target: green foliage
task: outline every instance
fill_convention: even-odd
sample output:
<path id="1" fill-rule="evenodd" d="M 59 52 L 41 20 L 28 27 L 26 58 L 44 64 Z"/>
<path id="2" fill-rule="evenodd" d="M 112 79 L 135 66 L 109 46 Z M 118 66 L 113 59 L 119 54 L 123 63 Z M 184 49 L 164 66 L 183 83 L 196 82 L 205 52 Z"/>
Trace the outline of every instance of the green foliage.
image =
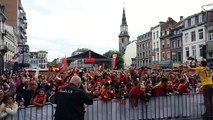
<path id="1" fill-rule="evenodd" d="M 48 68 L 50 66 L 62 66 L 62 63 L 50 62 L 48 62 L 47 64 Z"/>
<path id="2" fill-rule="evenodd" d="M 124 61 L 122 57 L 122 54 L 121 53 L 117 51 L 109 50 L 109 51 L 103 54 L 103 56 L 105 56 L 109 58 L 112 58 L 113 56 L 113 54 L 117 54 L 116 65 L 117 69 L 122 69 L 124 65 Z M 106 67 L 106 68 L 111 69 L 112 69 L 112 62 L 111 64 L 107 64 Z"/>

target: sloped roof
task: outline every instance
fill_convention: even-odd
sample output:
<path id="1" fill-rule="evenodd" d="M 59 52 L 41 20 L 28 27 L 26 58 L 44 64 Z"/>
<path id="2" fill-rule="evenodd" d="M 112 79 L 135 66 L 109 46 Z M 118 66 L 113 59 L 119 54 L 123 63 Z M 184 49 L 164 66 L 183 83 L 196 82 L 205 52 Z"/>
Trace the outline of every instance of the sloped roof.
<path id="1" fill-rule="evenodd" d="M 70 63 L 74 61 L 79 59 L 90 58 L 95 58 L 96 60 L 96 62 L 109 62 L 112 60 L 109 58 L 104 56 L 94 52 L 95 51 L 89 50 L 87 51 L 86 51 L 77 55 L 72 56 L 67 58 L 67 62 Z"/>

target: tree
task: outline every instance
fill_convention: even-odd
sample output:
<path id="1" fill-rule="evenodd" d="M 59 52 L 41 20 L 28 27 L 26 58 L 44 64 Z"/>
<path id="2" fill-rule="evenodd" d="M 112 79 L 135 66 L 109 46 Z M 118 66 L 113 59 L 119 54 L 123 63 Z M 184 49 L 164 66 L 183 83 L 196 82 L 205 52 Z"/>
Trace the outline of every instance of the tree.
<path id="1" fill-rule="evenodd" d="M 113 56 L 113 54 L 117 54 L 116 64 L 116 68 L 118 69 L 122 69 L 124 65 L 124 61 L 122 57 L 122 54 L 121 53 L 117 51 L 109 50 L 109 51 L 103 54 L 103 56 L 105 56 L 109 58 L 112 58 Z M 111 69 L 112 67 L 112 62 L 111 64 L 107 64 L 106 67 L 107 68 Z"/>

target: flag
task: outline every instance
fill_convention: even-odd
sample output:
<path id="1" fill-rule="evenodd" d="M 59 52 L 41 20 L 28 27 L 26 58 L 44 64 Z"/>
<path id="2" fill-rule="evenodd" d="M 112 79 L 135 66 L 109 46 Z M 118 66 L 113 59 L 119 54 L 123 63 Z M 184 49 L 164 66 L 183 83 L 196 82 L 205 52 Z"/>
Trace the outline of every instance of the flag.
<path id="1" fill-rule="evenodd" d="M 67 60 L 66 56 L 65 58 L 62 58 L 62 69 L 64 70 L 68 68 Z"/>
<path id="2" fill-rule="evenodd" d="M 113 61 L 112 66 L 113 64 L 113 69 L 117 68 L 116 67 L 116 64 L 117 54 L 113 54 Z"/>

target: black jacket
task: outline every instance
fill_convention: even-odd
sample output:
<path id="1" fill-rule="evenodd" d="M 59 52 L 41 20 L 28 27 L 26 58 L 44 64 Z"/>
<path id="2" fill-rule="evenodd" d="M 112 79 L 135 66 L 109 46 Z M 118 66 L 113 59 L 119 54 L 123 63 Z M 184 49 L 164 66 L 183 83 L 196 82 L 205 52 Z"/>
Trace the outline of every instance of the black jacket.
<path id="1" fill-rule="evenodd" d="M 86 93 L 73 84 L 71 84 L 63 88 L 57 92 L 55 97 L 56 101 L 56 106 L 57 104 L 55 115 L 55 120 L 84 120 L 84 104 L 90 105 L 93 104 L 93 99 L 91 95 Z"/>
<path id="2" fill-rule="evenodd" d="M 17 89 L 17 93 L 19 93 L 24 99 L 24 106 L 32 105 L 31 104 L 31 99 L 32 101 L 37 93 L 32 91 L 32 90 L 27 89 L 25 85 L 26 84 L 21 83 Z"/>

